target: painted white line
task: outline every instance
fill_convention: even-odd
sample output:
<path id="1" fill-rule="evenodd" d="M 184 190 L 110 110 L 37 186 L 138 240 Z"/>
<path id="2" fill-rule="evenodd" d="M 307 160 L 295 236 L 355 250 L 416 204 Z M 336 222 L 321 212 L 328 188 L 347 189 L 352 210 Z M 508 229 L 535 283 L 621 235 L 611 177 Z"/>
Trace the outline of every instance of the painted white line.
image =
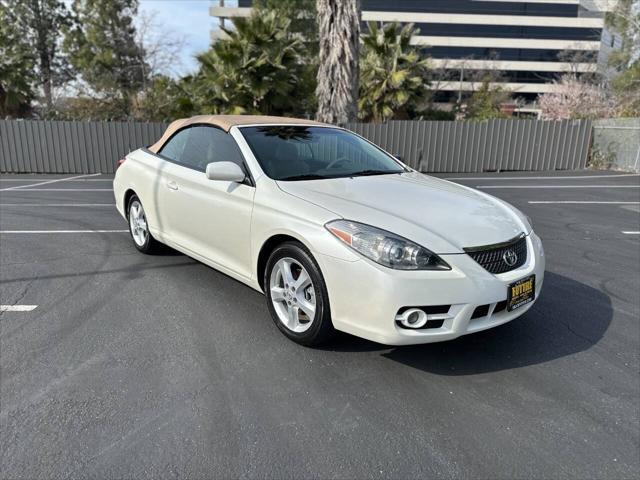
<path id="1" fill-rule="evenodd" d="M 5 182 L 23 182 L 21 183 L 30 182 L 36 182 L 45 181 L 48 179 L 46 178 L 35 178 L 31 179 L 25 178 L 4 178 L 0 177 L 0 183 Z"/>
<path id="2" fill-rule="evenodd" d="M 594 204 L 617 205 L 640 205 L 640 202 L 632 201 L 528 201 L 529 204 Z"/>
<path id="3" fill-rule="evenodd" d="M 66 189 L 50 188 L 32 188 L 25 190 L 21 190 L 17 192 L 14 190 L 20 187 L 11 187 L 13 188 L 1 189 L 0 190 L 1 191 L 9 190 L 13 193 L 17 193 L 34 191 L 38 191 L 43 192 L 41 191 L 60 192 L 76 192 L 80 191 L 85 192 L 95 191 L 97 192 L 108 191 L 112 193 L 113 189 L 82 189 L 70 188 Z"/>
<path id="4" fill-rule="evenodd" d="M 112 207 L 116 205 L 113 203 L 53 203 L 48 204 L 26 203 L 0 203 L 0 207 Z"/>
<path id="5" fill-rule="evenodd" d="M 565 188 L 569 189 L 574 188 L 606 188 L 610 189 L 619 188 L 633 188 L 637 189 L 640 188 L 640 185 L 516 185 L 501 186 L 497 185 L 490 185 L 486 186 L 476 186 L 476 188 L 481 189 L 560 189 Z"/>
<path id="6" fill-rule="evenodd" d="M 444 177 L 448 180 L 552 180 L 575 179 L 609 178 L 630 177 L 638 177 L 640 174 L 620 174 L 618 175 L 592 175 L 570 176 L 533 176 L 525 177 L 527 176 L 495 177 Z"/>
<path id="7" fill-rule="evenodd" d="M 22 185 L 0 189 L 0 191 L 4 191 L 20 189 L 55 183 L 65 181 L 82 178 L 91 177 L 96 176 L 101 174 L 98 173 L 96 174 L 77 175 L 72 177 L 59 178 L 42 182 L 37 183 L 28 185 Z"/>
<path id="8" fill-rule="evenodd" d="M 623 234 L 630 235 L 640 235 L 640 231 L 622 231 Z"/>
<path id="9" fill-rule="evenodd" d="M 5 312 L 9 311 L 14 312 L 26 312 L 31 311 L 37 308 L 37 305 L 0 305 L 0 312 Z"/>
<path id="10" fill-rule="evenodd" d="M 23 182 L 42 181 L 46 181 L 48 178 L 41 178 L 27 179 L 23 178 L 19 179 L 11 178 L 0 178 L 0 182 Z M 65 181 L 74 182 L 111 182 L 114 180 L 111 178 L 100 179 L 88 178 L 82 178 L 80 179 L 69 179 Z"/>
<path id="11" fill-rule="evenodd" d="M 0 234 L 54 234 L 61 233 L 65 234 L 86 233 L 128 233 L 130 230 L 0 230 Z"/>

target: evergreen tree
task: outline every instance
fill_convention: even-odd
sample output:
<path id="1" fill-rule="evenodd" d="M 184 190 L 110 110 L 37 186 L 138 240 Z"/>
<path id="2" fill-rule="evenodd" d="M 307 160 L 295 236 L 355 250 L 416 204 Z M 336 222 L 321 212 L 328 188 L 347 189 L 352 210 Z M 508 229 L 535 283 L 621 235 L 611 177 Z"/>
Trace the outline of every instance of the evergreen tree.
<path id="1" fill-rule="evenodd" d="M 94 94 L 114 104 L 114 110 L 119 118 L 130 118 L 135 98 L 143 86 L 147 70 L 144 53 L 136 42 L 134 20 L 138 7 L 138 0 L 74 0 L 72 7 L 74 15 L 74 26 L 68 30 L 65 40 L 65 48 L 75 69 Z"/>
<path id="2" fill-rule="evenodd" d="M 611 84 L 618 100 L 618 113 L 622 116 L 640 116 L 640 0 L 619 0 L 613 10 L 606 15 L 607 28 L 618 34 L 621 40 L 621 47 L 613 51 L 609 58 L 609 64 L 616 73 L 613 78 Z"/>
<path id="3" fill-rule="evenodd" d="M 30 54 L 34 61 L 35 72 L 33 77 L 35 89 L 41 87 L 47 112 L 53 111 L 53 88 L 62 84 L 70 79 L 68 64 L 60 51 L 62 40 L 62 30 L 70 25 L 70 14 L 65 4 L 59 0 L 5 0 L 7 7 L 3 22 L 7 22 L 22 34 L 18 41 L 25 44 L 33 53 Z"/>
<path id="4" fill-rule="evenodd" d="M 468 119 L 481 121 L 496 118 L 506 118 L 509 116 L 501 111 L 501 107 L 510 100 L 510 94 L 499 85 L 493 82 L 494 78 L 491 74 L 487 74 L 483 79 L 478 89 L 472 93 L 467 102 L 466 118 Z"/>
<path id="5" fill-rule="evenodd" d="M 4 20 L 9 16 L 9 6 L 3 0 L 0 4 L 0 16 L 3 20 L 0 24 L 0 118 L 9 117 L 21 117 L 27 115 L 31 109 L 31 103 L 34 97 L 33 85 L 36 80 L 33 73 L 35 60 L 29 48 L 15 24 Z"/>
<path id="6" fill-rule="evenodd" d="M 178 118 L 183 118 L 192 116 L 196 113 L 194 85 L 193 78 L 189 76 L 183 78 L 178 81 L 164 75 L 157 75 L 148 82 L 147 87 L 141 95 L 137 103 L 134 115 L 136 119 L 147 121 L 168 122 L 172 121 Z"/>

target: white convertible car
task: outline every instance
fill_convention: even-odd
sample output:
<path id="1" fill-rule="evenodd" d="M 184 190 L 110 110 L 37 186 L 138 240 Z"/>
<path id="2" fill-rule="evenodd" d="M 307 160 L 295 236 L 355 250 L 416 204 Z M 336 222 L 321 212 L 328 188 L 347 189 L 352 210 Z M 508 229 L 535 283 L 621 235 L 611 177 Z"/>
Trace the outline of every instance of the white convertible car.
<path id="1" fill-rule="evenodd" d="M 447 340 L 503 324 L 525 313 L 537 298 L 543 282 L 545 259 L 542 244 L 525 215 L 502 200 L 469 188 L 418 173 L 363 138 L 344 129 L 311 121 L 276 117 L 236 116 L 200 116 L 172 123 L 157 144 L 131 152 L 120 164 L 113 183 L 117 209 L 127 219 L 136 249 L 150 254 L 162 242 L 264 293 L 275 324 L 289 338 L 304 345 L 316 345 L 327 340 L 335 329 L 388 345 L 417 344 Z"/>

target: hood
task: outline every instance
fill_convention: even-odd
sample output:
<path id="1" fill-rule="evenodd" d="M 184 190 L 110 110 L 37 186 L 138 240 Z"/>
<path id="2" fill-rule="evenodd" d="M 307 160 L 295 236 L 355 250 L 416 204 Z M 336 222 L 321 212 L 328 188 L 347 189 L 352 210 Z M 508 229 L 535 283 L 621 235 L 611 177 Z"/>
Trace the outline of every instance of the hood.
<path id="1" fill-rule="evenodd" d="M 333 212 L 338 217 L 371 225 L 404 237 L 440 254 L 453 253 L 463 253 L 463 248 L 493 244 L 510 240 L 522 232 L 529 233 L 528 224 L 517 210 L 504 202 L 484 193 L 450 182 L 414 172 L 399 174 L 303 181 L 276 182 L 281 190 Z"/>

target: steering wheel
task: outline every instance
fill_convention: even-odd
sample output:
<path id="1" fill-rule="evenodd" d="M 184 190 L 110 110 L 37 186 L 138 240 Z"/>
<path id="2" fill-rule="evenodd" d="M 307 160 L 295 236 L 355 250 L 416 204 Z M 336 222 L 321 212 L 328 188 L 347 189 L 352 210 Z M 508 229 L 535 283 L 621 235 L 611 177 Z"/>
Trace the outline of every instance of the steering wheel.
<path id="1" fill-rule="evenodd" d="M 325 168 L 326 170 L 333 169 L 334 167 L 342 162 L 351 162 L 349 161 L 351 160 L 346 157 L 342 156 L 329 163 Z"/>

